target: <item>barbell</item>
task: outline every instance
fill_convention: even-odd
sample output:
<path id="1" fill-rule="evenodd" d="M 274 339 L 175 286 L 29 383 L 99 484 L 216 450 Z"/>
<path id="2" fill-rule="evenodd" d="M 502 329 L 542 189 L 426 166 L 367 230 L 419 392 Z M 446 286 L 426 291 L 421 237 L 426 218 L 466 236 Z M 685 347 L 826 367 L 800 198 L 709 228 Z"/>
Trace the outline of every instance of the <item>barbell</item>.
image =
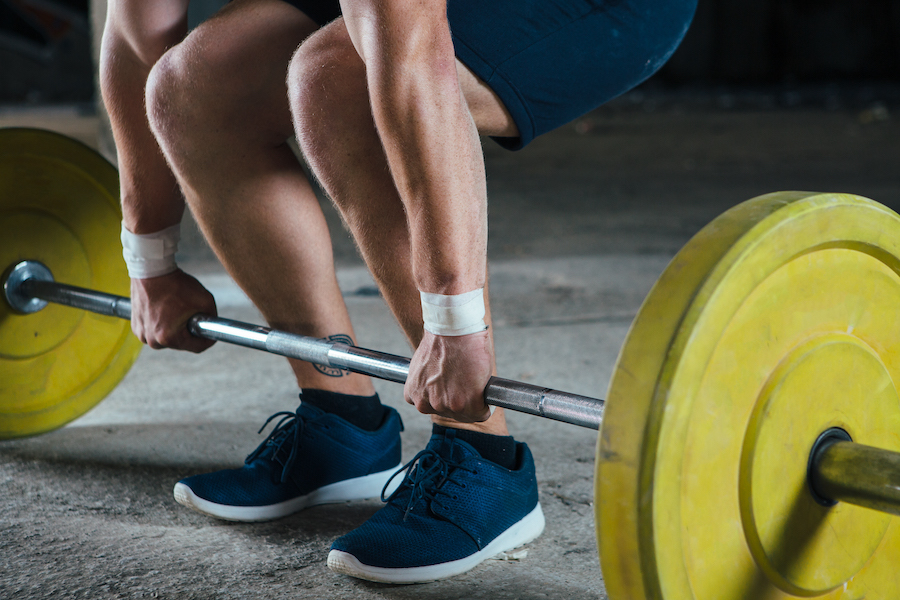
<path id="1" fill-rule="evenodd" d="M 729 210 L 704 228 L 678 253 L 651 290 L 628 332 L 604 401 L 494 377 L 484 393 L 488 403 L 599 430 L 595 470 L 595 518 L 602 571 L 610 599 L 659 600 L 753 598 L 900 598 L 900 515 L 900 331 L 893 318 L 900 303 L 900 216 L 880 204 L 854 195 L 784 192 L 758 197 Z M 128 277 L 120 256 L 116 170 L 89 148 L 59 135 L 33 130 L 0 130 L 0 254 L 5 302 L 0 303 L 0 439 L 32 435 L 64 425 L 99 402 L 127 372 L 141 348 L 129 329 Z M 192 334 L 401 382 L 409 371 L 407 358 L 199 314 L 188 323 Z"/>
<path id="2" fill-rule="evenodd" d="M 192 335 L 210 340 L 225 342 L 324 366 L 359 373 L 403 384 L 408 376 L 410 359 L 329 340 L 295 334 L 253 324 L 197 313 L 189 319 L 187 326 Z M 8 269 L 3 282 L 4 295 L 11 309 L 22 315 L 38 312 L 51 303 L 72 307 L 131 321 L 131 304 L 129 298 L 56 282 L 50 270 L 42 262 L 25 260 Z M 493 405 L 589 428 L 599 429 L 604 401 L 492 376 L 485 390 L 486 403 Z"/>

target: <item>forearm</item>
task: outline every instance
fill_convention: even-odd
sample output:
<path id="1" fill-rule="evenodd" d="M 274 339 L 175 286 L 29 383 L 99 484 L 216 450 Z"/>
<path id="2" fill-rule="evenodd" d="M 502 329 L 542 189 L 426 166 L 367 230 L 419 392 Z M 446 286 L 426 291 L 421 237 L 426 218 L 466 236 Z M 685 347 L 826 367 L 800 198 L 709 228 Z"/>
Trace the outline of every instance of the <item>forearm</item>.
<path id="1" fill-rule="evenodd" d="M 374 117 L 396 185 L 407 210 L 412 244 L 414 277 L 420 290 L 442 294 L 457 294 L 484 287 L 486 275 L 486 196 L 483 160 L 478 136 L 459 87 L 454 54 L 448 26 L 444 19 L 421 19 L 413 25 L 417 35 L 383 36 L 380 50 L 367 56 L 367 74 Z"/>
<path id="2" fill-rule="evenodd" d="M 181 13 L 186 10 L 186 1 L 160 3 L 148 14 L 147 10 L 152 3 L 120 1 L 110 3 L 110 11 L 102 40 L 100 70 L 101 93 L 109 116 L 117 149 L 124 224 L 132 233 L 148 233 L 161 230 L 180 222 L 184 208 L 184 203 L 173 174 L 169 168 L 150 129 L 145 108 L 144 98 L 148 75 L 152 67 L 168 47 L 182 39 L 186 29 Z"/>

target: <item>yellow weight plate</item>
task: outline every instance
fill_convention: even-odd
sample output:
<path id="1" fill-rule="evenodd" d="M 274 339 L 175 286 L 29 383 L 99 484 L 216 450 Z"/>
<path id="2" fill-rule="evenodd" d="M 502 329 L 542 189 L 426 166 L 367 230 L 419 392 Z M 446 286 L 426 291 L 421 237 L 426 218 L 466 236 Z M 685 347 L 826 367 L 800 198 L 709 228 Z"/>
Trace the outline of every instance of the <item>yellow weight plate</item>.
<path id="1" fill-rule="evenodd" d="M 121 295 L 129 295 L 129 279 L 122 259 L 119 238 L 121 215 L 118 199 L 118 180 L 115 168 L 97 153 L 76 141 L 51 132 L 26 129 L 0 129 L 0 272 L 25 259 L 40 261 L 48 267 L 58 281 Z M 58 428 L 86 412 L 108 394 L 125 375 L 140 351 L 141 343 L 131 334 L 129 322 L 52 304 L 31 315 L 17 315 L 0 299 L 0 439 L 28 436 Z"/>
<path id="2" fill-rule="evenodd" d="M 884 206 L 857 196 L 790 192 L 758 197 L 727 212 L 696 235 L 667 268 L 643 304 L 619 356 L 598 441 L 596 472 L 596 520 L 602 570 L 612 600 L 715 600 L 800 597 L 890 599 L 900 598 L 900 520 L 846 503 L 827 508 L 815 502 L 806 485 L 807 458 L 819 434 L 832 427 L 843 427 L 856 442 L 900 452 L 900 328 L 895 326 L 900 297 L 900 217 Z"/>

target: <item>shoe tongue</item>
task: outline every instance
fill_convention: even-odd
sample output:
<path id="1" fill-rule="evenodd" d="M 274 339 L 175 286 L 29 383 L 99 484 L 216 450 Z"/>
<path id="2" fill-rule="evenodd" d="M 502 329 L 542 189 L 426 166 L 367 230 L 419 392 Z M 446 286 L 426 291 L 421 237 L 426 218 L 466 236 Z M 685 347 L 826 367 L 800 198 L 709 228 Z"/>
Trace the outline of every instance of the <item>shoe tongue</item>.
<path id="1" fill-rule="evenodd" d="M 453 429 L 447 429 L 445 433 L 440 437 L 437 445 L 436 452 L 444 459 L 452 462 L 459 463 L 470 457 L 482 458 L 475 448 L 465 441 L 457 436 L 457 430 Z"/>
<path id="2" fill-rule="evenodd" d="M 444 433 L 438 453 L 443 458 L 453 460 L 453 449 L 456 438 L 456 430 L 451 428 L 447 428 Z"/>

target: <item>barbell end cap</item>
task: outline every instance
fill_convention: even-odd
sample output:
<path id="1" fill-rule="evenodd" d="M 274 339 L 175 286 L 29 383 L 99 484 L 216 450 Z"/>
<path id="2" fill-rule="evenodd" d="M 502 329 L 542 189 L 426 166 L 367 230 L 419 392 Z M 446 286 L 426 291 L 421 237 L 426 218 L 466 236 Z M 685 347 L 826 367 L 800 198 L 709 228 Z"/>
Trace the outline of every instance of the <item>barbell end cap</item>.
<path id="1" fill-rule="evenodd" d="M 4 298 L 12 310 L 19 314 L 30 314 L 38 312 L 47 306 L 48 302 L 25 293 L 22 285 L 29 280 L 54 282 L 52 272 L 43 263 L 33 260 L 24 260 L 10 267 L 3 276 L 3 286 Z"/>

